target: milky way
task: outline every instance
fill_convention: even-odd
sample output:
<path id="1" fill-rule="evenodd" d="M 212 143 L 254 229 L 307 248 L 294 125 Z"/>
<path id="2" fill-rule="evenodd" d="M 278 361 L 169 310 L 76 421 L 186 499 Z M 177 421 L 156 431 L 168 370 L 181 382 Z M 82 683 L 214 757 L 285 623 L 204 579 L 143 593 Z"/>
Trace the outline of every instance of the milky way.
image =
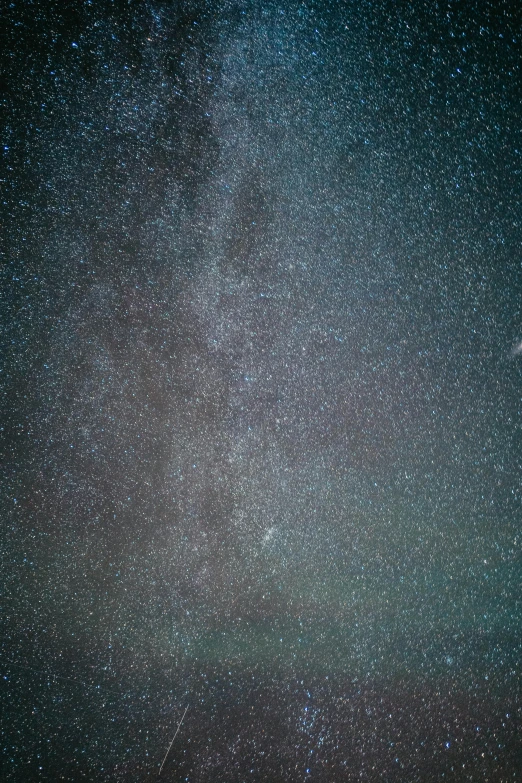
<path id="1" fill-rule="evenodd" d="M 4 133 L 3 202 L 7 239 L 2 277 L 4 497 L 2 651 L 2 780 L 8 780 L 197 781 L 507 781 L 520 775 L 520 510 L 521 270 L 520 24 L 506 4 L 324 2 L 50 3 L 11 3 L 3 59 L 9 81 L 9 117 Z"/>

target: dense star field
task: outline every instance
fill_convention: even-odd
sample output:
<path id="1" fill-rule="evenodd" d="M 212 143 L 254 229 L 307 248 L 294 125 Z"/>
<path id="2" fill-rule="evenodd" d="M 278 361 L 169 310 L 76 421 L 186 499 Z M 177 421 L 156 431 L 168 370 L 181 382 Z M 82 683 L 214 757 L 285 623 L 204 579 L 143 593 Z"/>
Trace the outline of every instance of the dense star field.
<path id="1" fill-rule="evenodd" d="M 520 13 L 508 2 L 450 2 L 220 0 L 185 2 L 16 0 L 6 5 L 1 55 L 8 86 L 3 144 L 2 207 L 6 237 L 2 270 L 3 440 L 0 778 L 4 781 L 188 781 L 192 783 L 307 783 L 522 780 L 521 603 L 522 178 Z"/>

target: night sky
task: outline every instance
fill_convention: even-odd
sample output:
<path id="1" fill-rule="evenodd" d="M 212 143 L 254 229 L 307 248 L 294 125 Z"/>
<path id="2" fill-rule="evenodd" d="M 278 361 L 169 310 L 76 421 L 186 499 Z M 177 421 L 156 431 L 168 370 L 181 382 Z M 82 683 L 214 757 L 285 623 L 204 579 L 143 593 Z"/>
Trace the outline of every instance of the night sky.
<path id="1" fill-rule="evenodd" d="M 17 0 L 3 6 L 1 58 L 8 85 L 2 168 L 2 438 L 1 781 L 186 781 L 193 783 L 300 783 L 522 780 L 522 523 L 522 258 L 521 9 L 503 0 L 484 2 L 373 0 L 223 0 L 178 2 Z"/>

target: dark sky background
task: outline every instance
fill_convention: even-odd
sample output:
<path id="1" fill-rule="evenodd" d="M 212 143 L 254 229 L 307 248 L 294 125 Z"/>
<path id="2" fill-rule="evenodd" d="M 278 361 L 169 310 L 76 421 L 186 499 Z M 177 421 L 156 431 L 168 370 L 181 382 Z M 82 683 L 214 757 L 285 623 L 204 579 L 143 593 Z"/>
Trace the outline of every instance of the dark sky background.
<path id="1" fill-rule="evenodd" d="M 508 2 L 313 2 L 136 2 L 20 0 L 5 5 L 1 55 L 8 86 L 3 144 L 2 388 L 3 484 L 1 679 L 2 781 L 147 781 L 160 780 L 220 783 L 333 783 L 347 781 L 513 781 L 521 778 L 521 426 L 522 350 L 520 12 Z"/>

